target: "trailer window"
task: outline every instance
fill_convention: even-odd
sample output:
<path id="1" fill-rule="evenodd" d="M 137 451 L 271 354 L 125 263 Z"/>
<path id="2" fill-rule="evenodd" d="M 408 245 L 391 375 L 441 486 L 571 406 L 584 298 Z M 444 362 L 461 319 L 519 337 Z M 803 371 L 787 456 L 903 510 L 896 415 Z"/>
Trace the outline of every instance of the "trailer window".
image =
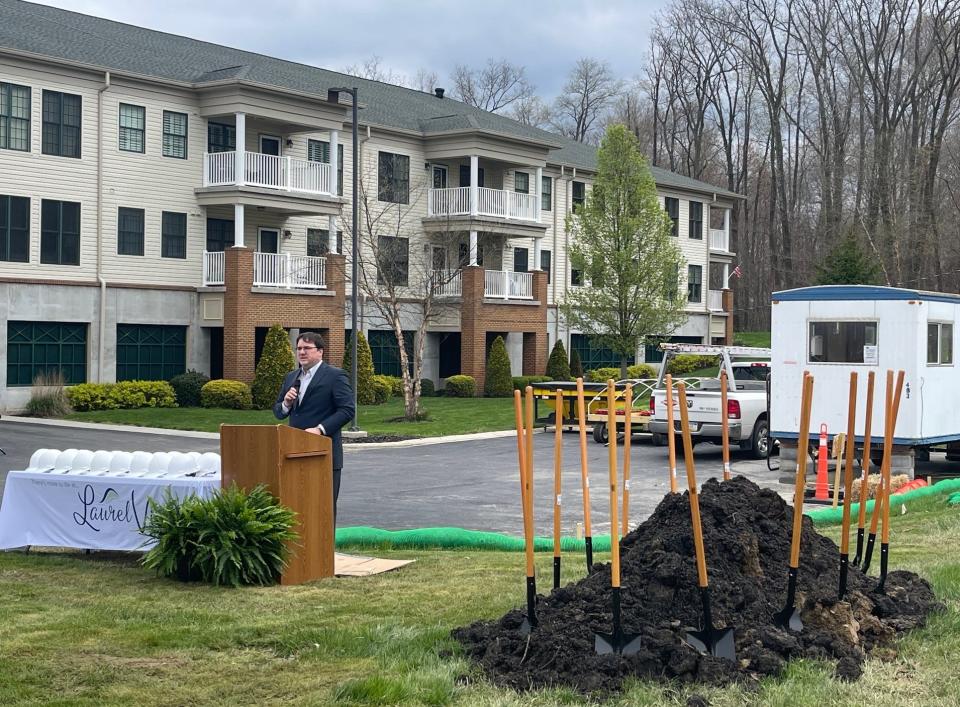
<path id="1" fill-rule="evenodd" d="M 953 341 L 953 325 L 949 323 L 937 323 L 929 322 L 928 326 L 927 347 L 927 364 L 932 365 L 952 365 Z"/>
<path id="2" fill-rule="evenodd" d="M 877 329 L 877 322 L 847 321 L 820 321 L 810 322 L 809 333 L 809 363 L 876 363 Z"/>

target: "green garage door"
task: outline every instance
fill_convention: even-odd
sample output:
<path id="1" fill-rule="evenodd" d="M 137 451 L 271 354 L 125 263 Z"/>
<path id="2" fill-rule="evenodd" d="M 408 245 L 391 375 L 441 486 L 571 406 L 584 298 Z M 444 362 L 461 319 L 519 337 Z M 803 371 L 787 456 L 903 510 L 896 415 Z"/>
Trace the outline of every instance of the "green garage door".
<path id="1" fill-rule="evenodd" d="M 117 324 L 117 355 L 116 380 L 167 380 L 185 371 L 186 326 L 141 325 Z"/>
<path id="2" fill-rule="evenodd" d="M 86 339 L 87 325 L 83 323 L 65 323 L 9 321 L 8 325 L 7 348 L 7 380 L 9 386 L 29 386 L 39 373 L 62 371 L 66 384 L 78 384 L 86 381 Z"/>
<path id="3" fill-rule="evenodd" d="M 570 345 L 571 350 L 576 350 L 581 360 L 584 371 L 592 370 L 605 367 L 620 368 L 620 356 L 607 348 L 593 345 L 588 336 L 581 334 L 571 334 Z M 627 361 L 628 365 L 633 365 L 635 361 L 635 356 L 628 356 Z"/>
<path id="4" fill-rule="evenodd" d="M 395 333 L 391 330 L 370 330 L 367 334 L 368 343 L 370 347 L 373 360 L 374 369 L 376 374 L 401 377 L 400 352 Z M 412 367 L 412 359 L 414 331 L 403 331 L 408 360 Z"/>

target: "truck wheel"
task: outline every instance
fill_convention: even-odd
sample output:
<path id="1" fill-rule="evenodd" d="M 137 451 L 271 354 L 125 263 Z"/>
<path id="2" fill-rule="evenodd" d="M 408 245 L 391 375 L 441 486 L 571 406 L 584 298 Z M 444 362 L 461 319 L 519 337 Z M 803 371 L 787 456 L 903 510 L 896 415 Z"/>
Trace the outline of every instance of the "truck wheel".
<path id="1" fill-rule="evenodd" d="M 606 423 L 596 423 L 593 428 L 593 438 L 596 443 L 604 444 L 607 443 L 609 437 Z"/>
<path id="2" fill-rule="evenodd" d="M 761 418 L 756 421 L 751 438 L 751 449 L 753 458 L 758 459 L 762 459 L 768 457 L 769 448 L 768 423 L 766 418 Z"/>
<path id="3" fill-rule="evenodd" d="M 659 433 L 652 433 L 651 438 L 652 445 L 655 447 L 662 447 L 667 445 L 667 438 L 665 434 Z"/>

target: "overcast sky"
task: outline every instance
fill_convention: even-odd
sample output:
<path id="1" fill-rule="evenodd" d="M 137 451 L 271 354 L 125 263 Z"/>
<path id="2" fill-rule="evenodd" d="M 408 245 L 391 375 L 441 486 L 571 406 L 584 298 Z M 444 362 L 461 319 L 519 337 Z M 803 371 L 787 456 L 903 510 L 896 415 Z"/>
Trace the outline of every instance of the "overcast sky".
<path id="1" fill-rule="evenodd" d="M 558 0 L 474 0 L 460 3 L 435 0 L 256 0 L 166 0 L 162 2 L 137 0 L 45 0 L 41 3 L 339 71 L 377 54 L 385 66 L 413 77 L 421 67 L 438 72 L 441 85 L 450 89 L 449 71 L 458 63 L 479 67 L 490 58 L 504 58 L 524 66 L 541 96 L 550 99 L 557 93 L 574 61 L 584 55 L 608 61 L 618 78 L 630 78 L 638 73 L 653 15 L 668 5 L 669 0 L 605 0 L 601 2 Z"/>

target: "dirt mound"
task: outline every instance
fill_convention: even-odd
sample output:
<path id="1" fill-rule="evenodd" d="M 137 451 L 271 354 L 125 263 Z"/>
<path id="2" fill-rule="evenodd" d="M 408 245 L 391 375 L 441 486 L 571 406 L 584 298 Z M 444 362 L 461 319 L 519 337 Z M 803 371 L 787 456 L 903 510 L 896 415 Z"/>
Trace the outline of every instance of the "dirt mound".
<path id="1" fill-rule="evenodd" d="M 616 690 L 626 677 L 722 684 L 748 676 L 778 674 L 788 659 L 802 657 L 835 659 L 838 678 L 857 679 L 867 653 L 893 655 L 896 635 L 924 623 L 927 614 L 939 608 L 929 583 L 911 572 L 890 571 L 883 595 L 872 592 L 878 582 L 850 566 L 846 601 L 838 601 L 839 550 L 835 543 L 817 533 L 808 517 L 803 522 L 797 601 L 805 628 L 799 635 L 775 627 L 771 618 L 785 603 L 793 509 L 772 491 L 761 489 L 743 476 L 724 483 L 711 479 L 701 488 L 700 503 L 715 627 L 735 627 L 737 663 L 700 654 L 683 640 L 688 629 L 700 629 L 701 611 L 687 494 L 667 494 L 651 517 L 622 539 L 621 576 L 624 631 L 642 636 L 642 650 L 631 657 L 595 654 L 594 633 L 611 633 L 610 564 L 596 565 L 590 576 L 538 598 L 538 626 L 528 637 L 519 630 L 526 611 L 512 610 L 497 621 L 479 622 L 452 632 L 495 683 L 519 689 L 560 684 L 586 692 Z M 565 562 L 581 561 L 581 556 L 565 555 Z M 518 577 L 518 602 L 522 602 L 522 579 Z M 551 578 L 540 576 L 540 587 Z"/>

